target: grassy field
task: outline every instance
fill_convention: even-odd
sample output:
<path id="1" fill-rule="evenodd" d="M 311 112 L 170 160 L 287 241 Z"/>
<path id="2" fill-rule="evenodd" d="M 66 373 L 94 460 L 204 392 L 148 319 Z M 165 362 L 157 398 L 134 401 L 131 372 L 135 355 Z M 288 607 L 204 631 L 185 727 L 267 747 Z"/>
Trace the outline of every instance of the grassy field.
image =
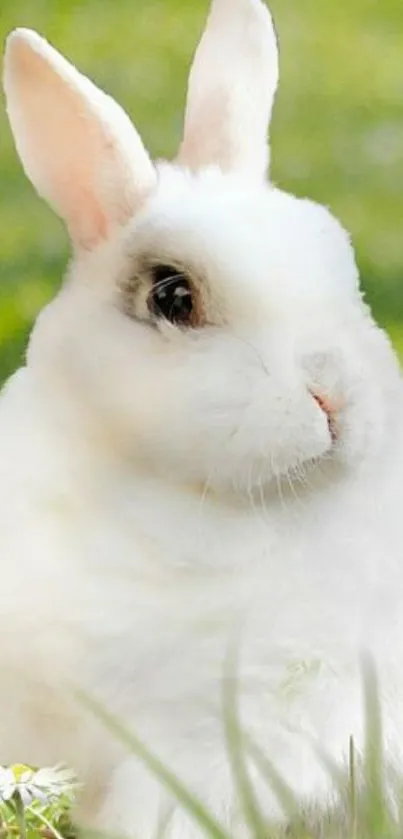
<path id="1" fill-rule="evenodd" d="M 239 712 L 239 698 L 236 673 L 232 662 L 224 674 L 222 698 L 222 715 L 223 731 L 235 799 L 246 828 L 241 834 L 251 839 L 403 839 L 403 793 L 401 780 L 387 769 L 378 683 L 374 666 L 368 659 L 363 665 L 363 707 L 365 726 L 365 738 L 360 756 L 356 750 L 354 740 L 350 740 L 348 767 L 342 773 L 325 754 L 318 755 L 331 781 L 332 792 L 327 808 L 311 807 L 302 811 L 295 794 L 278 773 L 270 758 L 242 729 Z M 75 829 L 71 821 L 72 807 L 79 789 L 74 775 L 68 770 L 60 768 L 34 770 L 20 765 L 6 770 L 0 766 L 0 834 L 3 839 L 118 839 L 118 835 L 95 833 Z M 185 813 L 204 839 L 236 839 L 236 835 L 217 820 L 215 814 L 187 785 L 186 780 L 177 776 L 130 730 L 92 699 L 82 697 L 86 707 L 109 731 L 159 782 L 173 805 Z M 256 795 L 250 776 L 251 767 L 255 768 L 263 782 L 278 801 L 285 818 L 284 827 L 269 822 Z M 173 810 L 169 810 L 168 818 L 162 818 L 155 839 L 172 839 L 171 824 Z"/>
<path id="2" fill-rule="evenodd" d="M 331 0 L 272 0 L 282 48 L 282 85 L 275 112 L 273 131 L 273 176 L 276 182 L 300 195 L 308 195 L 329 205 L 353 234 L 365 288 L 380 320 L 389 328 L 396 342 L 403 346 L 402 208 L 403 156 L 403 5 L 401 0 L 351 0 L 347 3 Z M 208 0 L 121 0 L 114 4 L 97 0 L 1 0 L 0 36 L 19 24 L 39 29 L 95 80 L 116 96 L 133 116 L 154 155 L 163 156 L 174 153 L 180 137 L 187 70 L 207 10 Z M 20 362 L 27 334 L 35 314 L 59 283 L 69 250 L 61 224 L 36 197 L 24 177 L 16 158 L 4 111 L 0 109 L 0 381 Z"/>

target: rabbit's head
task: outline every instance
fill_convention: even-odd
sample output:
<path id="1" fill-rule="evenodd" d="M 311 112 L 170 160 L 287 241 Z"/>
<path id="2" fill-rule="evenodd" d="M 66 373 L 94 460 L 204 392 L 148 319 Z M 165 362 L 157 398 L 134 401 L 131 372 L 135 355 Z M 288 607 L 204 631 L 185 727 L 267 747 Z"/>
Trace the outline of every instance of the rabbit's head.
<path id="1" fill-rule="evenodd" d="M 75 252 L 63 290 L 38 318 L 27 359 L 34 374 L 76 403 L 76 407 L 100 429 L 114 431 L 105 438 L 148 468 L 186 483 L 208 483 L 217 489 L 235 486 L 248 490 L 322 464 L 341 463 L 349 469 L 373 452 L 382 436 L 388 405 L 386 391 L 395 378 L 395 363 L 387 341 L 373 323 L 361 299 L 355 262 L 348 236 L 325 208 L 289 195 L 266 183 L 268 160 L 267 131 L 278 79 L 278 50 L 272 19 L 262 0 L 213 0 L 210 17 L 191 70 L 183 141 L 176 161 L 153 165 L 134 126 L 117 104 L 88 81 L 37 34 L 19 29 L 9 36 L 5 64 L 5 84 L 9 116 L 17 147 L 28 177 L 66 222 Z"/>

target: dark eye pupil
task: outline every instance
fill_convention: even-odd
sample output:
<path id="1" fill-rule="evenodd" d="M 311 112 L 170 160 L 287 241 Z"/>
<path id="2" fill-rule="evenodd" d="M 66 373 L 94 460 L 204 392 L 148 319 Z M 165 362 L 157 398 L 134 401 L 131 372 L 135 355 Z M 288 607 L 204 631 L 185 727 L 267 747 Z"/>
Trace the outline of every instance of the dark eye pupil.
<path id="1" fill-rule="evenodd" d="M 150 312 L 156 317 L 164 318 L 174 324 L 189 324 L 193 310 L 193 300 L 191 287 L 189 282 L 184 274 L 179 272 L 175 267 L 160 265 L 153 268 L 153 286 L 149 301 Z"/>

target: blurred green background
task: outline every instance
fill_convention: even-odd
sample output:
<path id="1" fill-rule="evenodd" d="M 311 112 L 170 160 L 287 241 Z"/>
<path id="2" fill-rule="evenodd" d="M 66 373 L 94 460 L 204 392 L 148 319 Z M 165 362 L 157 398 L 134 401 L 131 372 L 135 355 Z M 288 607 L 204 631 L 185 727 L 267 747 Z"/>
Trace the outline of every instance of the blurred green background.
<path id="1" fill-rule="evenodd" d="M 274 181 L 299 195 L 307 195 L 330 206 L 352 233 L 366 293 L 380 321 L 388 328 L 397 346 L 403 350 L 402 192 L 403 178 L 403 0 L 270 0 L 281 41 L 282 82 L 275 111 L 272 135 Z M 0 33 L 2 40 L 11 28 L 22 25 L 38 29 L 85 72 L 117 98 L 129 110 L 154 156 L 173 155 L 180 139 L 187 72 L 207 11 L 208 0 L 50 0 L 0 0 Z M 59 283 L 68 255 L 68 243 L 61 224 L 35 196 L 19 166 L 2 106 L 0 120 L 0 381 L 22 360 L 26 338 L 35 315 Z"/>

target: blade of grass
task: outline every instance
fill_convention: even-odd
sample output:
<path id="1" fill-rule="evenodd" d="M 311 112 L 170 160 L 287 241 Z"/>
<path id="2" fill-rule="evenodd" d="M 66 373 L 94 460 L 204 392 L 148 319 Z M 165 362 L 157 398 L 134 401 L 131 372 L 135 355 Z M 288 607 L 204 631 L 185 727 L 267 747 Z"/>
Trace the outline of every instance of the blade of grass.
<path id="1" fill-rule="evenodd" d="M 155 839 L 165 839 L 168 829 L 169 829 L 173 814 L 173 808 L 169 808 L 166 813 L 159 817 L 157 828 L 155 836 Z"/>
<path id="2" fill-rule="evenodd" d="M 15 806 L 15 810 L 16 820 L 20 834 L 20 839 L 27 839 L 27 827 L 25 813 L 25 808 L 21 796 L 17 790 L 14 794 L 13 798 Z"/>
<path id="3" fill-rule="evenodd" d="M 26 808 L 28 813 L 29 812 L 50 831 L 54 839 L 65 839 L 62 835 L 40 810 L 35 810 L 30 806 Z"/>
<path id="4" fill-rule="evenodd" d="M 355 745 L 354 739 L 351 735 L 349 743 L 349 821 L 350 825 L 351 839 L 358 839 L 358 821 L 357 796 L 356 758 Z"/>
<path id="5" fill-rule="evenodd" d="M 74 839 L 122 839 L 122 836 L 112 835 L 110 832 L 106 833 L 103 831 L 87 828 L 81 828 L 78 825 L 74 834 Z"/>
<path id="6" fill-rule="evenodd" d="M 246 763 L 246 752 L 244 742 L 244 736 L 240 725 L 238 701 L 239 693 L 237 676 L 238 666 L 238 659 L 235 645 L 231 645 L 226 658 L 224 670 L 222 694 L 222 698 L 224 729 L 228 756 L 236 788 L 239 794 L 241 805 L 247 822 L 252 831 L 255 839 L 267 839 L 268 828 L 260 809 L 248 771 Z"/>
<path id="7" fill-rule="evenodd" d="M 362 662 L 365 732 L 365 740 L 363 760 L 364 782 L 364 816 L 368 834 L 378 839 L 385 834 L 386 826 L 388 820 L 386 814 L 386 803 L 384 787 L 384 769 L 383 738 L 379 690 L 375 665 L 370 655 L 364 655 Z"/>
<path id="8" fill-rule="evenodd" d="M 188 813 L 193 820 L 200 825 L 211 839 L 233 839 L 229 834 L 219 823 L 203 804 L 161 760 L 150 751 L 147 747 L 132 731 L 127 729 L 116 717 L 104 708 L 96 700 L 79 691 L 78 696 L 82 704 L 108 728 L 120 742 L 126 746 L 150 771 L 172 795 Z"/>
<path id="9" fill-rule="evenodd" d="M 296 796 L 292 789 L 281 776 L 263 750 L 249 736 L 245 739 L 246 745 L 246 749 L 250 754 L 261 774 L 268 784 L 270 789 L 275 795 L 286 816 L 295 823 L 301 822 L 300 810 L 300 806 Z"/>
<path id="10" fill-rule="evenodd" d="M 346 792 L 348 795 L 349 789 L 349 777 L 344 763 L 339 763 L 335 760 L 315 743 L 313 745 L 316 756 L 332 782 L 334 788 L 337 792 L 341 801 L 345 802 L 346 798 Z"/>

